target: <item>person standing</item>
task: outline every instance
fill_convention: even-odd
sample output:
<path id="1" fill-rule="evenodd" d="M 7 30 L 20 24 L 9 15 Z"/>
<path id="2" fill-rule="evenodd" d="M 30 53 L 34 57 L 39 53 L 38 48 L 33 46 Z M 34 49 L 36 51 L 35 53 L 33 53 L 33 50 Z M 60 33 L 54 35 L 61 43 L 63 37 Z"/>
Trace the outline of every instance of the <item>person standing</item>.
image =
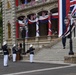
<path id="1" fill-rule="evenodd" d="M 16 44 L 14 44 L 12 49 L 13 55 L 13 62 L 16 62 L 16 50 L 17 52 Z"/>
<path id="2" fill-rule="evenodd" d="M 4 56 L 3 63 L 4 67 L 8 66 L 8 58 L 9 54 L 7 44 L 6 40 L 5 42 L 4 40 L 2 48 Z"/>
<path id="3" fill-rule="evenodd" d="M 62 39 L 63 49 L 65 49 L 66 43 L 66 38 L 70 38 L 71 37 L 70 33 L 70 29 L 72 33 L 73 29 L 74 31 L 75 25 L 73 23 L 70 28 L 70 24 L 65 30 L 65 32 L 62 36 Z M 67 30 L 67 28 L 68 28 L 68 29 Z"/>
<path id="4" fill-rule="evenodd" d="M 30 53 L 30 61 L 32 64 L 33 60 L 34 53 L 35 47 L 34 49 L 32 43 L 29 48 L 29 51 L 28 49 L 26 53 Z"/>

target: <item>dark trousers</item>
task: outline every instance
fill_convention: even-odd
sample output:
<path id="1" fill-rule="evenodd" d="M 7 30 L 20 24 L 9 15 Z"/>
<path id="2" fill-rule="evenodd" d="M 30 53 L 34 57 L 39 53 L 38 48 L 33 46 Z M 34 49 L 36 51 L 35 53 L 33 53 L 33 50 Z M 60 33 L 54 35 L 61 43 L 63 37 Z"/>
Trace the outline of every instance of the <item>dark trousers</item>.
<path id="1" fill-rule="evenodd" d="M 66 45 L 66 37 L 62 37 L 62 42 L 64 48 Z"/>

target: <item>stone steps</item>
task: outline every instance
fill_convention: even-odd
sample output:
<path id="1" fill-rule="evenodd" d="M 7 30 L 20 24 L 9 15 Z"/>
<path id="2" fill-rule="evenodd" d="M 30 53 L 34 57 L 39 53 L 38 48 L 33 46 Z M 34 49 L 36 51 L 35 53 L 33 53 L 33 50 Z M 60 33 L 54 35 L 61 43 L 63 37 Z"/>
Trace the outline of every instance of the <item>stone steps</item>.
<path id="1" fill-rule="evenodd" d="M 69 52 L 70 48 L 69 50 L 69 39 L 67 39 L 66 48 L 67 49 L 63 49 L 62 44 L 62 42 L 60 41 L 50 48 L 51 47 L 45 48 L 44 48 L 41 50 L 36 54 L 35 53 L 34 60 L 41 61 L 64 61 L 64 56 L 67 56 Z M 73 49 L 74 53 L 76 53 L 76 49 L 75 51 L 76 47 L 76 38 L 74 38 L 73 41 Z"/>
<path id="2" fill-rule="evenodd" d="M 49 44 L 48 42 L 47 44 L 47 40 L 46 42 L 39 42 L 39 47 L 37 48 L 35 48 L 35 55 L 42 51 L 43 51 L 44 47 L 46 49 L 50 48 L 61 40 L 61 38 L 54 38 L 56 39 L 52 39 Z M 23 60 L 25 60 L 29 59 L 29 54 L 25 55 L 21 55 L 23 56 Z M 41 47 L 40 48 L 40 46 L 41 46 Z"/>

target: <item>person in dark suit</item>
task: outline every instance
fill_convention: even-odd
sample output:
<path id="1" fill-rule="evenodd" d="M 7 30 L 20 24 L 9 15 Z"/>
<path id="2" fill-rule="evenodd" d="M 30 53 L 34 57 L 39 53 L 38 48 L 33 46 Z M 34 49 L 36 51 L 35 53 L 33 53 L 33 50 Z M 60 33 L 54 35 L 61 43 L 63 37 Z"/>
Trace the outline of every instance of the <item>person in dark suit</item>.
<path id="1" fill-rule="evenodd" d="M 66 43 L 66 36 L 64 34 L 62 38 L 63 49 L 65 49 Z"/>
<path id="2" fill-rule="evenodd" d="M 70 34 L 70 30 L 72 32 L 74 30 L 75 26 L 73 23 L 71 26 L 69 24 L 68 28 L 62 36 L 62 39 L 63 49 L 65 49 L 66 43 L 66 38 L 69 38 L 70 40 L 71 35 Z"/>
<path id="3" fill-rule="evenodd" d="M 12 48 L 13 58 L 13 62 L 16 62 L 16 54 L 17 50 L 16 45 L 15 43 Z"/>
<path id="4" fill-rule="evenodd" d="M 7 42 L 5 41 L 4 40 L 2 48 L 4 56 L 3 63 L 3 64 L 5 67 L 8 66 L 8 59 L 9 53 L 7 45 Z"/>

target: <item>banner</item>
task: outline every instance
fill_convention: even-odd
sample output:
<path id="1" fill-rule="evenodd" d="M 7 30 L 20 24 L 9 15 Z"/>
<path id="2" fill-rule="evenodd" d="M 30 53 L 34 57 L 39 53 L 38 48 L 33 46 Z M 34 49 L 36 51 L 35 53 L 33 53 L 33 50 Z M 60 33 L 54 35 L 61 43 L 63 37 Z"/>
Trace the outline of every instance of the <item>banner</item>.
<path id="1" fill-rule="evenodd" d="M 60 1 L 58 3 L 59 7 L 58 5 L 59 9 L 59 38 L 65 31 L 66 25 L 64 24 L 64 20 L 67 15 L 68 15 L 69 11 L 73 12 L 70 14 L 73 15 L 76 13 L 76 0 L 57 0 Z"/>

